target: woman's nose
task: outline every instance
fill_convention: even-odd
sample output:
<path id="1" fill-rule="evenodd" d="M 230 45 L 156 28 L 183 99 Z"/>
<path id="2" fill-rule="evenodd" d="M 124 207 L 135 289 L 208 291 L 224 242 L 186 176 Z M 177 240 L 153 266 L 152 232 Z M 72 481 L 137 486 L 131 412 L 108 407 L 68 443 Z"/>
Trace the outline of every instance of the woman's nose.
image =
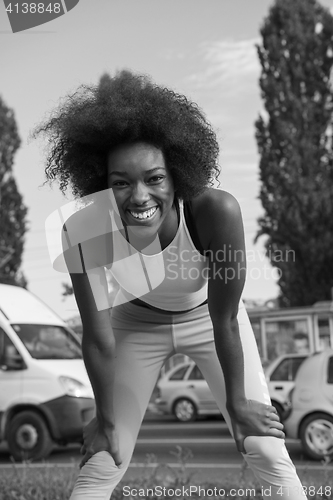
<path id="1" fill-rule="evenodd" d="M 137 204 L 142 204 L 149 200 L 149 194 L 147 186 L 146 186 L 142 184 L 137 184 L 133 189 L 131 195 L 131 202 Z"/>

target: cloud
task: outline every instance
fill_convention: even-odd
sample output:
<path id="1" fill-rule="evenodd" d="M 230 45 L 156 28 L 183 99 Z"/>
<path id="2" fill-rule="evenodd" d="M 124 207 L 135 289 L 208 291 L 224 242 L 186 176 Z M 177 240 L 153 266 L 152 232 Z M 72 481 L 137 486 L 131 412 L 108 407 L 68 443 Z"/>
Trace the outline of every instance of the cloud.
<path id="1" fill-rule="evenodd" d="M 255 45 L 260 42 L 259 38 L 244 40 L 224 40 L 211 42 L 203 42 L 199 48 L 198 56 L 201 60 L 200 67 L 204 67 L 203 71 L 195 72 L 188 76 L 188 81 L 197 91 L 201 88 L 210 89 L 218 87 L 225 86 L 233 92 L 241 86 L 244 87 L 249 84 L 249 79 L 256 83 L 260 72 L 260 66 Z"/>
<path id="2" fill-rule="evenodd" d="M 232 136 L 242 142 L 242 147 L 246 146 L 244 139 L 253 140 L 253 123 L 261 106 L 260 101 L 260 91 L 258 82 L 260 74 L 260 65 L 255 44 L 260 43 L 260 37 L 250 39 L 236 40 L 230 39 L 202 42 L 197 48 L 192 59 L 192 71 L 188 72 L 183 83 L 186 88 L 186 93 L 204 109 L 209 120 L 214 125 L 221 143 Z"/>

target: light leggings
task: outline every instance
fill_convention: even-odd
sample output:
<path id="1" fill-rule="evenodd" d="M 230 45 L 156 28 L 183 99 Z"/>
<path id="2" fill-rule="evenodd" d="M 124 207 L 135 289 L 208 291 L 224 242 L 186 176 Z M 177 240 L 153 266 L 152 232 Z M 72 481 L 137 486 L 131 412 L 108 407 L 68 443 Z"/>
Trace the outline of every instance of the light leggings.
<path id="1" fill-rule="evenodd" d="M 122 478 L 126 471 L 130 462 L 141 423 L 161 369 L 166 359 L 176 353 L 180 353 L 190 356 L 198 366 L 206 380 L 231 432 L 230 418 L 226 409 L 225 383 L 221 367 L 216 354 L 212 325 L 207 305 L 203 305 L 189 312 L 173 314 L 161 313 L 128 303 L 116 307 L 112 311 L 112 325 L 116 339 L 116 375 L 114 389 L 115 422 L 119 437 L 120 454 L 123 462 L 120 468 L 116 467 L 110 454 L 105 451 L 95 454 L 81 469 L 73 491 L 70 500 L 109 500 L 112 491 Z M 302 488 L 293 464 L 290 459 L 283 440 L 272 437 L 248 436 L 244 442 L 246 452 L 243 456 L 262 487 L 270 488 L 271 494 L 267 498 L 278 500 L 285 497 L 289 500 L 304 499 Z M 245 391 L 247 399 L 254 399 L 267 404 L 270 400 L 253 332 L 244 306 L 241 302 L 238 315 L 239 328 L 244 355 L 245 383 Z"/>

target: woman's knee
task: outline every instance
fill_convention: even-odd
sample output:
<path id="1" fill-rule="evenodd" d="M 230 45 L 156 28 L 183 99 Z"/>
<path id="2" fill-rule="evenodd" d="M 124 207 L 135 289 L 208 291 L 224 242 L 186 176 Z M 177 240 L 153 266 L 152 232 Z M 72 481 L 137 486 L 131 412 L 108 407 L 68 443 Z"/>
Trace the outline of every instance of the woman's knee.
<path id="1" fill-rule="evenodd" d="M 245 456 L 249 457 L 251 456 L 255 456 L 262 459 L 268 465 L 274 466 L 282 458 L 286 458 L 289 456 L 285 446 L 285 443 L 283 439 L 281 439 L 269 436 L 247 436 L 244 441 L 244 447 L 246 451 Z"/>
<path id="2" fill-rule="evenodd" d="M 101 451 L 92 456 L 86 463 L 82 468 L 80 472 L 80 476 L 85 476 L 95 480 L 108 482 L 116 477 L 122 476 L 125 472 L 128 466 L 127 461 L 123 461 L 123 463 L 119 466 L 116 465 L 111 455 L 106 451 Z"/>
<path id="3" fill-rule="evenodd" d="M 92 456 L 81 469 L 80 473 L 76 481 L 70 500 L 80 500 L 84 498 L 99 500 L 104 500 L 110 497 L 111 493 L 120 481 L 126 471 L 128 464 L 123 463 L 121 467 L 117 467 L 111 455 L 106 451 L 101 451 Z"/>

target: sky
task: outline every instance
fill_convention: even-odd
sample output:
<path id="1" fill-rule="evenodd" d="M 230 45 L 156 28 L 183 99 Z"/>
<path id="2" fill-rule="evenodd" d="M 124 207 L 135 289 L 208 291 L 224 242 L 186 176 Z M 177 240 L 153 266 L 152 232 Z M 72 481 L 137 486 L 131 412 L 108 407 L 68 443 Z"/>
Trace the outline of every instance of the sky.
<path id="1" fill-rule="evenodd" d="M 245 236 L 248 255 L 248 275 L 242 298 L 263 301 L 276 297 L 278 293 L 277 275 L 264 255 L 264 237 L 254 244 L 254 238 L 258 229 L 257 219 L 264 213 L 259 200 L 259 156 L 257 152 L 254 123 L 260 113 L 264 113 L 258 81 L 260 70 L 255 44 L 260 42 L 260 27 L 274 1 L 266 0 L 80 0 L 77 6 L 62 16 L 48 23 L 13 35 L 5 10 L 4 3 L 0 2 L 0 94 L 7 106 L 13 109 L 22 143 L 15 157 L 14 174 L 25 204 L 28 208 L 28 226 L 23 257 L 22 269 L 28 281 L 28 288 L 65 319 L 77 315 L 75 298 L 62 298 L 62 283 L 70 283 L 69 276 L 53 270 L 47 248 L 45 233 L 45 221 L 51 213 L 72 199 L 69 192 L 67 199 L 61 194 L 56 184 L 51 187 L 43 184 L 45 155 L 43 142 L 28 139 L 32 129 L 56 107 L 60 98 L 73 91 L 82 83 L 96 84 L 104 72 L 112 74 L 124 68 L 150 75 L 156 83 L 172 88 L 198 103 L 215 129 L 220 144 L 221 188 L 233 194 L 239 202 L 243 213 Z M 321 5 L 333 9 L 333 0 L 320 0 Z"/>

